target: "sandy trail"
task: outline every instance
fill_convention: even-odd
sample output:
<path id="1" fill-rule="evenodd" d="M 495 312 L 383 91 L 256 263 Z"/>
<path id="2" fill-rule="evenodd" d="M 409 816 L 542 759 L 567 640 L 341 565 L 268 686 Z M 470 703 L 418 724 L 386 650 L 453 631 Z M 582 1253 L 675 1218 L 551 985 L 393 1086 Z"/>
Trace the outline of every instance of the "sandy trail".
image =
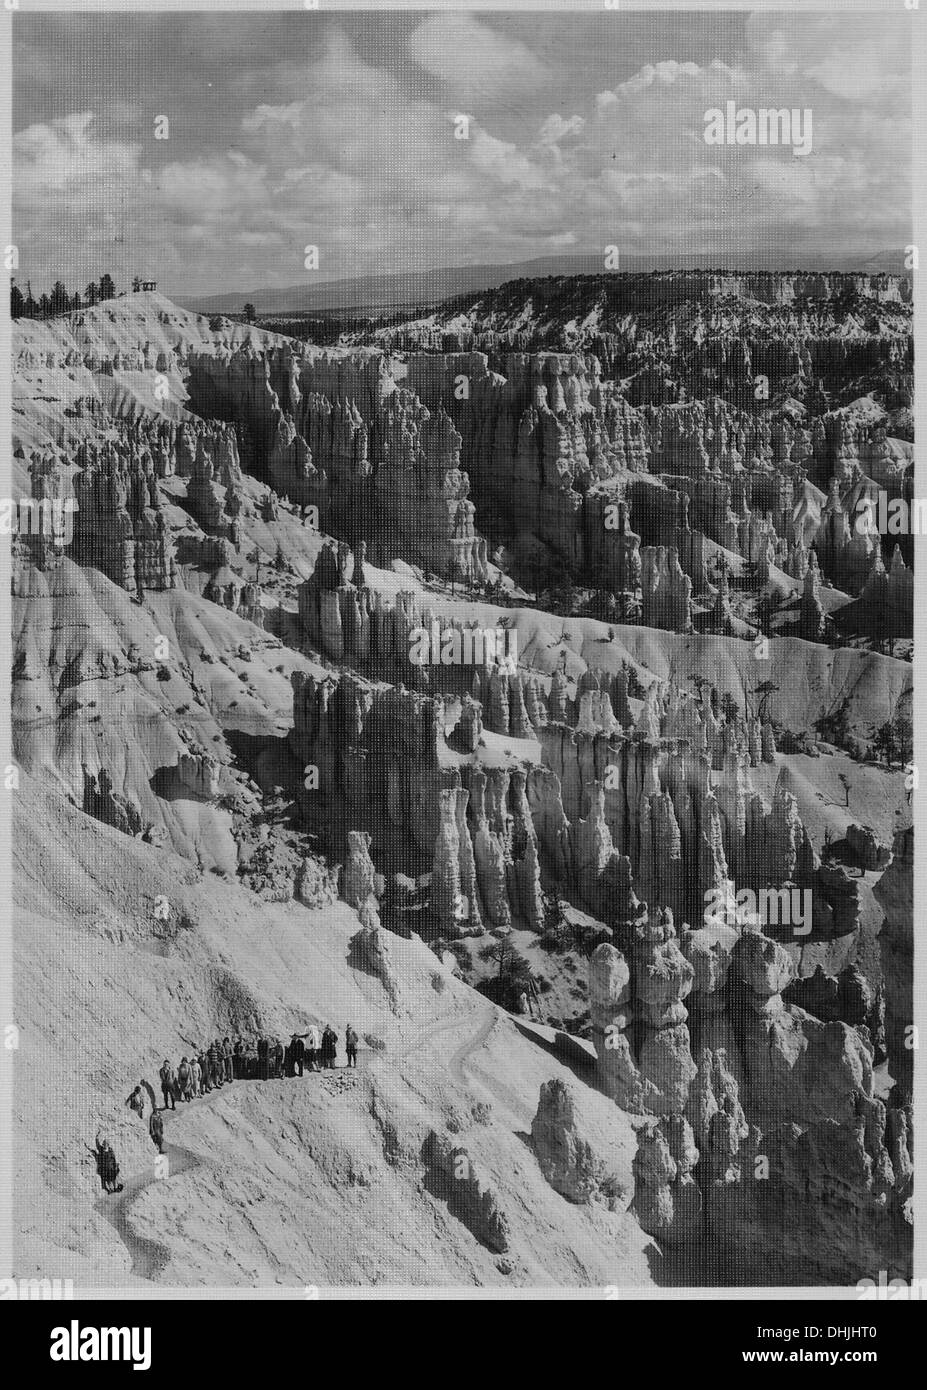
<path id="1" fill-rule="evenodd" d="M 154 1182 L 165 1181 L 201 1164 L 203 1160 L 192 1152 L 177 1145 L 165 1143 L 164 1154 L 168 1159 L 168 1172 L 163 1176 L 159 1176 L 153 1160 L 151 1169 L 127 1180 L 121 1193 L 117 1194 L 115 1202 L 105 1197 L 96 1203 L 96 1209 L 113 1226 L 132 1258 L 131 1275 L 153 1281 L 169 1262 L 171 1255 L 169 1247 L 156 1240 L 138 1235 L 131 1225 L 132 1208 L 135 1198 Z"/>
<path id="2" fill-rule="evenodd" d="M 484 1047 L 502 1016 L 496 1006 L 488 1003 L 467 1013 L 443 1017 L 423 1029 L 395 1055 L 367 1054 L 367 1064 L 397 1066 L 430 1045 L 434 1069 L 445 1069 L 457 1084 L 471 1091 L 479 1090 L 495 1101 L 504 1103 L 515 1112 L 526 1111 L 526 1101 L 501 1082 L 495 1074 L 475 1064 L 472 1059 Z M 115 1229 L 132 1260 L 131 1274 L 156 1283 L 173 1256 L 170 1247 L 157 1239 L 137 1234 L 131 1221 L 136 1200 L 153 1182 L 166 1181 L 203 1164 L 206 1160 L 178 1144 L 165 1142 L 164 1151 L 169 1164 L 167 1173 L 159 1178 L 153 1153 L 151 1167 L 127 1179 L 123 1191 L 114 1198 L 102 1198 L 95 1207 Z M 440 1044 L 445 1035 L 457 1034 L 466 1033 L 453 1051 Z M 239 1081 L 237 1088 L 250 1083 Z M 347 1068 L 340 1066 L 334 1070 L 341 1072 Z"/>
<path id="3" fill-rule="evenodd" d="M 395 1060 L 400 1061 L 447 1033 L 454 1032 L 468 1026 L 471 1030 L 466 1038 L 446 1059 L 447 1070 L 457 1083 L 470 1089 L 480 1089 L 492 1099 L 501 1100 L 516 1113 L 524 1113 L 531 1108 L 525 1099 L 500 1081 L 495 1073 L 486 1071 L 470 1060 L 487 1042 L 494 1028 L 504 1016 L 496 1006 L 488 1003 L 483 1008 L 475 1009 L 468 1014 L 441 1019 L 424 1029 L 409 1046 L 403 1048 Z M 435 1056 L 436 1066 L 441 1064 L 440 1049 Z"/>

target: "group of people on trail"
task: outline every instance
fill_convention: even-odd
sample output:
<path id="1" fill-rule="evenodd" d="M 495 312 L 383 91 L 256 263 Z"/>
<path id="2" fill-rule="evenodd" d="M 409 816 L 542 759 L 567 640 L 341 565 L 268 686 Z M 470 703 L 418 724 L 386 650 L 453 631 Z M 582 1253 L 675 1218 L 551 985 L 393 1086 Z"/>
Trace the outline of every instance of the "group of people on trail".
<path id="1" fill-rule="evenodd" d="M 159 1073 L 165 1108 L 175 1109 L 177 1101 L 187 1101 L 236 1080 L 264 1080 L 303 1075 L 305 1070 L 314 1071 L 335 1067 L 338 1037 L 329 1023 L 322 1031 L 314 1024 L 303 1034 L 294 1033 L 286 1046 L 280 1039 L 263 1035 L 248 1039 L 242 1037 L 217 1039 L 206 1049 L 182 1058 L 176 1070 L 166 1060 Z M 345 1035 L 348 1065 L 356 1066 L 358 1035 L 352 1026 L 348 1024 Z"/>
<path id="2" fill-rule="evenodd" d="M 329 1023 L 322 1029 L 312 1024 L 304 1034 L 293 1033 L 286 1047 L 280 1039 L 261 1035 L 255 1038 L 215 1039 L 207 1046 L 183 1056 L 176 1068 L 166 1058 L 158 1072 L 163 1102 L 159 1110 L 153 1088 L 143 1079 L 124 1102 L 140 1119 L 145 1120 L 146 1095 L 151 1104 L 148 1118 L 149 1134 L 159 1153 L 163 1152 L 164 1139 L 163 1112 L 236 1080 L 264 1080 L 305 1075 L 305 1071 L 320 1071 L 336 1067 L 338 1036 Z M 119 1169 L 110 1143 L 98 1133 L 96 1148 L 88 1150 L 94 1155 L 104 1193 L 123 1190 L 115 1185 Z M 350 1023 L 345 1032 L 347 1067 L 357 1067 L 358 1034 Z"/>

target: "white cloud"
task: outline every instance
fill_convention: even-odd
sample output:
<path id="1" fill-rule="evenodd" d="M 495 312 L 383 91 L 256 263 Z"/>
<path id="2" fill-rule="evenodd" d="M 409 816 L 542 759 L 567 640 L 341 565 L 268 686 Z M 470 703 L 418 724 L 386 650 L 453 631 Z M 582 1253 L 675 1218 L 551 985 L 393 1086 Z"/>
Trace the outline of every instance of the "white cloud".
<path id="1" fill-rule="evenodd" d="M 416 28 L 409 39 L 410 51 L 418 64 L 462 97 L 498 97 L 526 91 L 536 92 L 551 82 L 552 74 L 545 64 L 523 43 L 464 13 L 432 14 Z"/>
<path id="2" fill-rule="evenodd" d="M 30 204 L 51 196 L 77 199 L 84 205 L 93 198 L 94 188 L 101 197 L 112 187 L 120 187 L 137 176 L 140 145 L 114 141 L 101 141 L 95 137 L 93 112 L 85 111 L 70 114 L 46 124 L 34 124 L 13 136 L 16 196 L 19 201 Z"/>
<path id="3" fill-rule="evenodd" d="M 417 266 L 526 258 L 557 246 L 592 252 L 616 240 L 626 249 L 706 250 L 736 240 L 745 249 L 779 243 L 785 225 L 828 247 L 908 242 L 910 126 L 898 25 L 887 39 L 870 26 L 855 43 L 852 29 L 781 15 L 748 21 L 744 55 L 698 63 L 667 48 L 607 92 L 576 85 L 564 109 L 562 92 L 526 45 L 466 15 L 429 16 L 409 40 L 420 64 L 461 79 L 439 93 L 410 62 L 390 69 L 358 54 L 336 24 L 326 46 L 310 64 L 282 63 L 279 80 L 233 81 L 239 113 L 231 137 L 213 147 L 175 139 L 139 144 L 112 139 L 110 126 L 86 110 L 28 127 L 14 137 L 16 226 L 29 234 L 25 255 L 77 276 L 97 272 L 126 202 L 132 251 L 165 284 L 168 268 L 202 290 L 236 282 L 248 269 L 250 285 L 299 281 L 306 243 L 320 246 L 324 275 L 354 275 Z M 812 106 L 815 148 L 807 160 L 795 160 L 790 149 L 704 146 L 704 112 L 730 99 L 751 106 Z M 517 110 L 474 100 L 473 72 L 496 95 L 520 90 Z M 468 139 L 457 140 L 447 109 L 455 102 L 472 113 Z"/>

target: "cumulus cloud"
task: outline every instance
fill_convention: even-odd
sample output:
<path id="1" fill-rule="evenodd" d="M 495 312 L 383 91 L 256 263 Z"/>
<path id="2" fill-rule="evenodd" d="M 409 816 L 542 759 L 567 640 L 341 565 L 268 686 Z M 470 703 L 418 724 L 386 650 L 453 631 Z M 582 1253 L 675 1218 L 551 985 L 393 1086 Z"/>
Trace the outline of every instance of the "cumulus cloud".
<path id="1" fill-rule="evenodd" d="M 467 14 L 459 13 L 432 14 L 416 28 L 409 39 L 409 48 L 416 62 L 428 72 L 442 81 L 457 95 L 466 100 L 488 97 L 510 96 L 524 92 L 533 92 L 550 83 L 552 75 L 547 65 L 524 43 Z"/>
<path id="2" fill-rule="evenodd" d="M 53 196 L 86 204 L 96 188 L 102 193 L 113 184 L 121 185 L 137 175 L 140 145 L 96 139 L 94 112 L 82 110 L 44 124 L 34 124 L 13 136 L 13 153 L 16 164 L 16 196 L 21 202 L 30 205 Z"/>
<path id="3" fill-rule="evenodd" d="M 796 236 L 796 249 L 898 245 L 910 241 L 909 90 L 902 26 L 846 15 L 836 29 L 828 16 L 755 15 L 743 20 L 739 42 L 696 59 L 673 48 L 671 25 L 637 68 L 626 64 L 611 87 L 583 77 L 578 48 L 566 98 L 541 57 L 521 38 L 466 15 L 448 14 L 410 21 L 404 52 L 393 42 L 360 47 L 339 19 L 330 18 L 308 61 L 299 63 L 285 46 L 270 67 L 265 36 L 260 69 L 234 68 L 220 94 L 236 116 L 197 139 L 197 123 L 170 104 L 172 136 L 166 142 L 116 140 L 111 123 L 83 108 L 26 126 L 14 138 L 14 206 L 26 257 L 74 277 L 99 271 L 122 204 L 128 203 L 132 253 L 165 284 L 189 292 L 231 285 L 292 284 L 304 278 L 304 245 L 318 245 L 322 277 L 358 275 L 439 265 L 526 259 L 557 248 L 596 253 L 616 241 L 625 252 L 765 248 Z M 705 111 L 731 100 L 739 105 L 813 108 L 814 144 L 808 159 L 795 159 L 790 149 L 705 145 Z M 471 114 L 466 140 L 455 138 L 454 105 Z M 570 32 L 583 37 L 581 15 L 569 31 L 556 31 L 568 64 Z"/>

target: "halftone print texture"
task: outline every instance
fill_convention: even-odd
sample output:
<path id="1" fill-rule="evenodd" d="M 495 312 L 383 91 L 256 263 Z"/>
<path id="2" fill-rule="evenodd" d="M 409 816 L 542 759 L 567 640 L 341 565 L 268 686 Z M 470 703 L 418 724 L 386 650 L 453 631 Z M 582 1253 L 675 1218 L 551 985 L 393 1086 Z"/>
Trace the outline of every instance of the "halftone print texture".
<path id="1" fill-rule="evenodd" d="M 318 1298 L 385 1289 L 652 1298 L 674 1291 L 850 1289 L 859 1300 L 913 1288 L 914 830 L 920 780 L 913 711 L 915 553 L 927 516 L 914 476 L 913 34 L 927 19 L 904 0 L 872 10 L 566 10 L 332 9 L 321 3 L 285 11 L 55 12 L 12 7 L 12 230 L 4 253 L 11 307 L 12 433 L 0 519 L 12 557 L 12 725 L 3 778 L 12 829 L 12 1002 L 0 1020 L 11 1081 L 14 1271 L 3 1297 L 69 1299 L 83 1289 Z M 65 1316 L 57 1359 L 75 1359 Z"/>

